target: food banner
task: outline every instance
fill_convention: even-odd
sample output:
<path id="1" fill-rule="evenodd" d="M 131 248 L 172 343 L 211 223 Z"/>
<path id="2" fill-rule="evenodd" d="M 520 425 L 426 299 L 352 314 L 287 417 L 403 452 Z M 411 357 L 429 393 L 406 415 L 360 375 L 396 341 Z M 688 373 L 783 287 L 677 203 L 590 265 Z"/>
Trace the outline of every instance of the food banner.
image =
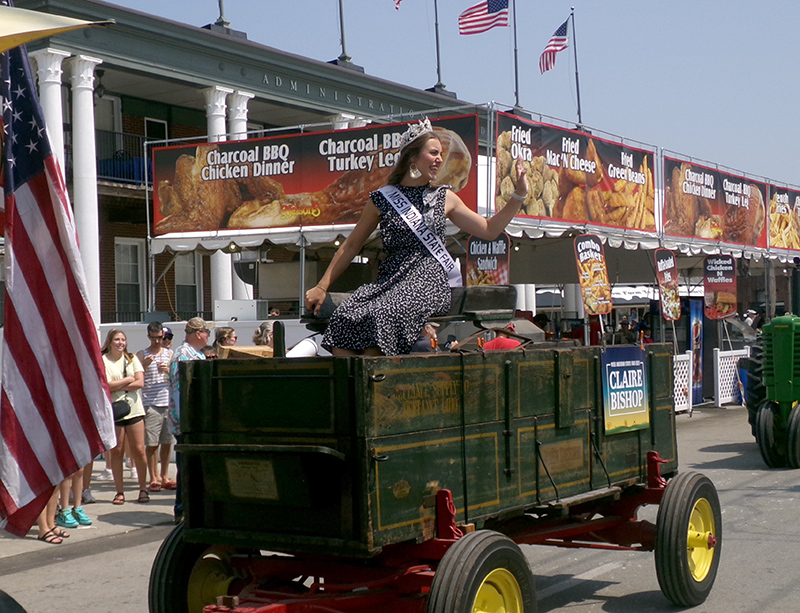
<path id="1" fill-rule="evenodd" d="M 473 236 L 469 236 L 466 260 L 466 272 L 467 286 L 489 285 L 508 285 L 510 276 L 510 269 L 509 254 L 510 240 L 507 234 L 503 233 L 493 240 L 485 240 Z"/>
<path id="2" fill-rule="evenodd" d="M 584 234 L 575 238 L 574 245 L 578 275 L 585 311 L 589 315 L 609 314 L 612 307 L 611 291 L 602 241 L 596 235 Z"/>
<path id="3" fill-rule="evenodd" d="M 524 120 L 514 115 L 498 113 L 498 124 L 495 203 L 497 211 L 506 205 L 515 189 L 515 160 L 521 155 L 526 165 L 530 189 L 519 215 L 571 222 L 577 222 L 656 232 L 653 169 L 654 153 L 602 139 L 587 133 Z"/>
<path id="4" fill-rule="evenodd" d="M 692 404 L 701 404 L 703 401 L 703 353 L 704 349 L 703 340 L 703 304 L 698 300 L 690 300 L 690 309 L 689 313 L 690 321 L 690 349 L 692 353 Z"/>
<path id="5" fill-rule="evenodd" d="M 800 191 L 790 189 L 773 185 L 769 185 L 769 212 L 768 221 L 769 227 L 768 231 L 770 248 L 794 250 L 800 250 Z"/>
<path id="6" fill-rule="evenodd" d="M 241 228 L 266 228 L 356 223 L 370 192 L 385 186 L 399 150 L 399 140 L 409 124 L 397 123 L 356 129 L 277 136 L 254 139 L 157 148 L 153 149 L 154 187 L 154 226 L 156 234 Z M 443 161 L 437 179 L 439 183 L 450 184 L 471 210 L 477 210 L 477 115 L 463 115 L 432 120 L 434 130 L 442 143 Z"/>
<path id="7" fill-rule="evenodd" d="M 649 423 L 649 398 L 647 380 L 645 353 L 642 346 L 617 346 L 604 348 L 601 355 L 605 433 L 611 434 L 646 428 Z"/>
<path id="8" fill-rule="evenodd" d="M 704 261 L 704 315 L 710 319 L 723 319 L 732 317 L 737 314 L 736 263 L 734 257 L 730 255 L 715 255 L 706 257 Z"/>
<path id="9" fill-rule="evenodd" d="M 766 248 L 767 242 L 765 204 L 766 184 L 696 164 L 676 159 L 664 157 L 665 194 L 664 219 L 664 234 L 684 238 L 696 238 Z"/>
<path id="10" fill-rule="evenodd" d="M 680 317 L 681 313 L 678 272 L 675 256 L 671 250 L 660 248 L 655 251 L 655 260 L 657 279 L 660 296 L 662 314 L 665 320 L 670 321 L 677 321 Z"/>

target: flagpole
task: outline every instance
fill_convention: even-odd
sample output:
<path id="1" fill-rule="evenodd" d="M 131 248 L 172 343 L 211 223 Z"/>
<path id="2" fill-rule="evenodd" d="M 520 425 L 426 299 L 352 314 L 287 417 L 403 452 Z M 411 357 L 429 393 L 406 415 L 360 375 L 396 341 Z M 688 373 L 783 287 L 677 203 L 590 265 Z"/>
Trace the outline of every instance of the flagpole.
<path id="1" fill-rule="evenodd" d="M 577 49 L 575 33 L 574 5 L 571 9 L 570 17 L 572 21 L 573 39 L 573 44 L 575 68 L 576 87 L 577 103 L 577 109 L 578 123 L 581 128 L 583 126 L 581 114 L 579 79 L 577 55 Z"/>
<path id="2" fill-rule="evenodd" d="M 438 13 L 438 0 L 434 0 L 435 26 L 436 57 L 437 73 L 437 83 L 431 88 L 427 90 L 446 95 L 456 97 L 455 93 L 447 91 L 445 85 L 442 81 L 441 69 L 440 48 L 439 26 Z"/>
<path id="3" fill-rule="evenodd" d="M 522 109 L 519 98 L 519 81 L 518 58 L 517 32 L 516 17 L 516 0 L 512 0 L 513 24 L 514 50 L 514 62 L 515 84 L 515 102 L 514 111 L 521 111 Z"/>
<path id="4" fill-rule="evenodd" d="M 352 63 L 351 58 L 346 52 L 345 31 L 343 9 L 343 0 L 338 0 L 340 27 L 342 52 L 338 58 L 329 62 L 330 63 L 356 70 L 360 72 L 364 72 L 364 68 Z"/>

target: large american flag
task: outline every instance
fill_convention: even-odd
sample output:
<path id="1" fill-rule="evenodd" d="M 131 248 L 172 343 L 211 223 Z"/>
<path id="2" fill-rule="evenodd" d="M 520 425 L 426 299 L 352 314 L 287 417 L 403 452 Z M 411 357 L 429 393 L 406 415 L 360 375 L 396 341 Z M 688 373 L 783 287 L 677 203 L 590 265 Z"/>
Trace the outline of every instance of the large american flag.
<path id="1" fill-rule="evenodd" d="M 569 17 L 555 32 L 549 41 L 540 57 L 539 65 L 541 74 L 555 67 L 556 58 L 556 54 L 561 51 L 567 49 L 568 45 L 567 29 Z"/>
<path id="2" fill-rule="evenodd" d="M 114 427 L 106 379 L 95 326 L 89 311 L 85 277 L 66 188 L 58 162 L 50 148 L 24 45 L 0 56 L 3 158 L 0 180 L 4 193 L 3 211 L 5 219 L 5 309 L 2 349 L 2 386 L 0 390 L 0 526 L 14 535 L 26 535 L 59 482 L 115 444 Z"/>
<path id="3" fill-rule="evenodd" d="M 509 25 L 508 14 L 508 0 L 484 0 L 478 4 L 463 11 L 459 16 L 458 21 L 460 34 L 475 34 L 484 32 L 494 27 Z"/>

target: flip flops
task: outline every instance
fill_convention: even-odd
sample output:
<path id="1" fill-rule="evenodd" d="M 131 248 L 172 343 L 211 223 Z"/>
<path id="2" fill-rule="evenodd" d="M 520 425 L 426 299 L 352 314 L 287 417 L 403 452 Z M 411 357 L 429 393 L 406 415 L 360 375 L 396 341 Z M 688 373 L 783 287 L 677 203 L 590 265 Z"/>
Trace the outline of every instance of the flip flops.
<path id="1" fill-rule="evenodd" d="M 163 483 L 163 487 L 168 490 L 174 490 L 178 487 L 176 481 L 170 479 L 166 479 Z"/>
<path id="2" fill-rule="evenodd" d="M 63 542 L 63 538 L 55 533 L 52 528 L 43 534 L 38 536 L 37 539 L 46 543 L 51 544 L 60 544 Z"/>
<path id="3" fill-rule="evenodd" d="M 161 483 L 156 482 L 152 482 L 149 486 L 149 488 L 148 488 L 150 492 L 157 492 L 161 491 L 162 487 Z"/>

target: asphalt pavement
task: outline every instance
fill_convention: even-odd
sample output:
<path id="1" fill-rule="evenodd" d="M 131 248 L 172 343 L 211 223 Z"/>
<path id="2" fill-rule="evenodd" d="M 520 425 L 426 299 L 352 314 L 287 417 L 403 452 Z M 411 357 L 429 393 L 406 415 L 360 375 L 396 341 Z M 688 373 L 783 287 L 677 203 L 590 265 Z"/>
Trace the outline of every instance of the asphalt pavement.
<path id="1" fill-rule="evenodd" d="M 94 462 L 91 489 L 97 503 L 82 505 L 86 513 L 93 522 L 91 526 L 82 526 L 66 530 L 71 535 L 59 545 L 49 544 L 37 539 L 38 531 L 36 526 L 23 538 L 16 537 L 0 530 L 0 559 L 36 552 L 49 551 L 56 555 L 63 555 L 65 549 L 74 547 L 95 539 L 100 539 L 158 526 L 172 525 L 175 490 L 163 490 L 159 492 L 150 492 L 150 503 L 137 503 L 138 491 L 138 483 L 128 468 L 124 472 L 124 482 L 126 502 L 122 505 L 113 505 L 112 500 L 116 492 L 113 481 L 99 481 L 95 478 L 106 468 L 103 460 Z M 175 478 L 175 463 L 170 465 L 170 477 Z"/>

